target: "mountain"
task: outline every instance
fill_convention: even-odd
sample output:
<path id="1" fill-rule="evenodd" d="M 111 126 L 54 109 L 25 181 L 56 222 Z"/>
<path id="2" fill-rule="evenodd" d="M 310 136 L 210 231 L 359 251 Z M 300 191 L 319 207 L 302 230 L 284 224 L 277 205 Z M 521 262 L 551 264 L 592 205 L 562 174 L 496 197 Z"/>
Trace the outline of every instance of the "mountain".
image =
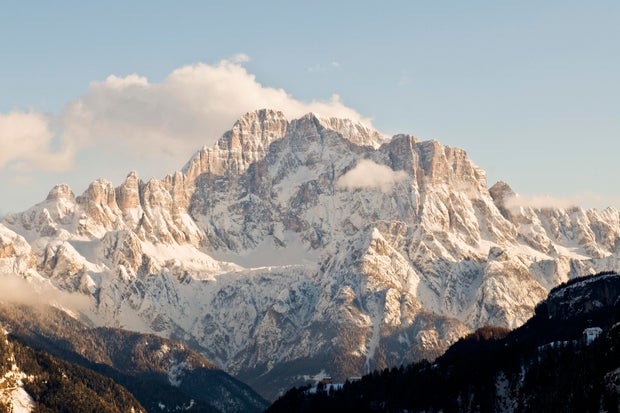
<path id="1" fill-rule="evenodd" d="M 601 274 L 596 276 L 580 278 L 552 290 L 547 300 L 537 306 L 535 315 L 521 327 L 509 333 L 505 328 L 484 327 L 458 341 L 432 364 L 426 361 L 376 372 L 334 390 L 327 387 L 293 389 L 271 406 L 268 412 L 344 412 L 348 411 L 363 412 L 401 411 L 422 412 L 620 412 L 620 274 Z"/>
<path id="2" fill-rule="evenodd" d="M 92 371 L 56 358 L 45 352 L 35 350 L 8 337 L 3 327 L 0 331 L 0 412 L 68 412 L 142 412 L 146 411 L 128 391 L 110 379 Z"/>
<path id="3" fill-rule="evenodd" d="M 289 121 L 279 111 L 261 110 L 244 115 L 214 146 L 200 149 L 181 170 L 163 178 L 142 181 L 134 171 L 117 187 L 101 178 L 77 197 L 66 184 L 55 186 L 44 201 L 23 212 L 6 216 L 0 225 L 0 272 L 90 298 L 85 312 L 96 325 L 133 330 L 178 340 L 271 399 L 293 385 L 328 374 L 339 380 L 377 369 L 441 355 L 455 341 L 485 324 L 515 328 L 532 316 L 535 307 L 555 285 L 578 276 L 619 268 L 620 213 L 612 208 L 599 210 L 518 207 L 518 198 L 505 182 L 488 187 L 485 172 L 474 164 L 463 150 L 401 134 L 389 139 L 361 124 L 344 119 L 324 118 L 311 114 Z"/>
<path id="4" fill-rule="evenodd" d="M 8 328 L 10 337 L 15 341 L 102 375 L 126 388 L 149 411 L 174 412 L 178 411 L 201 412 L 262 412 L 268 404 L 251 389 L 220 370 L 201 356 L 176 342 L 156 336 L 103 327 L 92 328 L 68 315 L 65 311 L 48 306 L 11 305 L 6 303 L 0 305 L 0 323 Z"/>

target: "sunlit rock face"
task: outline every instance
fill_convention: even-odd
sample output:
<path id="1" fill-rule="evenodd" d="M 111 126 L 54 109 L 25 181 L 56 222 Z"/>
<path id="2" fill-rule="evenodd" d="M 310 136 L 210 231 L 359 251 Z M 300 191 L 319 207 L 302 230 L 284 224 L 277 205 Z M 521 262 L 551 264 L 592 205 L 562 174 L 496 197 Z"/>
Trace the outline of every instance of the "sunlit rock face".
<path id="1" fill-rule="evenodd" d="M 22 213 L 5 217 L 0 235 L 0 264 L 19 273 L 33 271 L 60 288 L 92 296 L 90 317 L 98 323 L 151 332 L 181 340 L 270 397 L 284 389 L 320 374 L 330 374 L 337 379 L 438 354 L 462 335 L 481 325 L 518 326 L 531 316 L 535 305 L 557 284 L 575 276 L 619 268 L 620 215 L 617 210 L 539 209 L 516 205 L 514 193 L 505 182 L 488 188 L 485 171 L 473 164 L 464 151 L 404 134 L 387 138 L 361 124 L 344 119 L 326 119 L 312 114 L 290 121 L 279 111 L 262 110 L 244 115 L 212 148 L 202 148 L 178 173 L 144 182 L 132 171 L 118 187 L 101 178 L 77 198 L 67 185 L 57 185 L 43 202 Z"/>

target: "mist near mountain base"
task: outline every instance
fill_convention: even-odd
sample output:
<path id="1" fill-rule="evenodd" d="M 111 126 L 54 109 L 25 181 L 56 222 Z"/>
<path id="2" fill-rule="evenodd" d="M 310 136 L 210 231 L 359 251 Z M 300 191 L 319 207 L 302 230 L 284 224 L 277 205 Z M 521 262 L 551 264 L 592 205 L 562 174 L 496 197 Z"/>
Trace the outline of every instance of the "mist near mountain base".
<path id="1" fill-rule="evenodd" d="M 31 282 L 18 276 L 10 275 L 0 275 L 0 284 L 2 287 L 0 290 L 0 302 L 7 302 L 11 304 L 18 304 L 34 306 L 44 306 L 49 305 L 76 312 L 81 312 L 87 309 L 90 303 L 89 299 L 86 295 L 61 291 L 57 289 L 49 283 L 35 281 Z"/>

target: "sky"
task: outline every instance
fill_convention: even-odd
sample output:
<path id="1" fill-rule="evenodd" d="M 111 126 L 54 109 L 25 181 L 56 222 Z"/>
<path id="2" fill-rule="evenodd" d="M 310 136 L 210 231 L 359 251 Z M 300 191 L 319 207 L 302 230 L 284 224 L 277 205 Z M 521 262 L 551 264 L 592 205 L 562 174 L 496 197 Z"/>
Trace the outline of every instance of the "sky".
<path id="1" fill-rule="evenodd" d="M 132 169 L 145 181 L 152 176 L 160 178 L 181 168 L 200 147 L 209 146 L 245 112 L 266 107 L 283 110 L 290 120 L 311 111 L 325 115 L 347 117 L 367 123 L 384 134 L 406 133 L 465 149 L 474 162 L 487 172 L 489 186 L 501 179 L 532 204 L 567 206 L 574 203 L 587 207 L 620 206 L 617 158 L 620 153 L 620 1 L 605 1 L 324 1 L 302 2 L 281 1 L 173 2 L 155 1 L 57 2 L 0 0 L 0 215 L 25 209 L 43 200 L 55 183 L 68 183 L 79 196 L 95 178 L 106 178 L 118 186 Z"/>

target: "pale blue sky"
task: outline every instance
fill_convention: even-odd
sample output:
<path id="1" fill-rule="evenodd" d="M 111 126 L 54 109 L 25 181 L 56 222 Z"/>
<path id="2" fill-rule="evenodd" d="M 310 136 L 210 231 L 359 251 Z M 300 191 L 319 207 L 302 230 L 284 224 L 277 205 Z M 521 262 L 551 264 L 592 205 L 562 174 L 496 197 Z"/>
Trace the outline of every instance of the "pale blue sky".
<path id="1" fill-rule="evenodd" d="M 97 94 L 90 85 L 114 75 L 120 78 L 133 74 L 147 78 L 149 85 L 161 85 L 175 69 L 202 63 L 214 68 L 225 58 L 265 88 L 284 89 L 296 102 L 327 101 L 334 94 L 384 134 L 403 132 L 466 149 L 472 160 L 488 172 L 489 185 L 500 179 L 508 182 L 518 193 L 575 199 L 585 206 L 620 205 L 620 185 L 616 184 L 617 157 L 620 151 L 620 2 L 616 1 L 394 1 L 390 2 L 350 1 L 279 2 L 271 1 L 203 2 L 122 1 L 94 2 L 0 1 L 0 121 L 15 112 L 42 113 L 56 137 L 45 140 L 43 153 L 62 150 L 61 136 L 68 127 L 62 120 L 68 106 L 84 98 L 92 111 L 109 108 L 99 100 L 120 99 L 130 107 L 133 98 Z M 0 126 L 2 151 L 13 155 L 0 156 L 0 213 L 23 209 L 44 198 L 53 183 L 68 182 L 78 195 L 91 180 L 103 176 L 118 184 L 131 169 L 137 169 L 141 177 L 161 176 L 180 168 L 193 151 L 214 140 L 206 131 L 203 143 L 193 135 L 177 153 L 158 157 L 159 151 L 141 155 L 134 145 L 119 156 L 96 133 L 67 156 L 76 162 L 72 168 L 46 167 L 43 161 L 7 147 L 14 144 L 6 135 L 13 129 Z M 104 129 L 107 134 L 116 134 L 117 118 Z M 153 138 L 144 145 L 168 144 L 165 139 Z M 146 122 L 156 109 L 150 108 L 139 120 Z M 248 61 L 233 58 L 240 53 L 250 57 Z M 158 95 L 164 107 L 167 94 Z"/>

